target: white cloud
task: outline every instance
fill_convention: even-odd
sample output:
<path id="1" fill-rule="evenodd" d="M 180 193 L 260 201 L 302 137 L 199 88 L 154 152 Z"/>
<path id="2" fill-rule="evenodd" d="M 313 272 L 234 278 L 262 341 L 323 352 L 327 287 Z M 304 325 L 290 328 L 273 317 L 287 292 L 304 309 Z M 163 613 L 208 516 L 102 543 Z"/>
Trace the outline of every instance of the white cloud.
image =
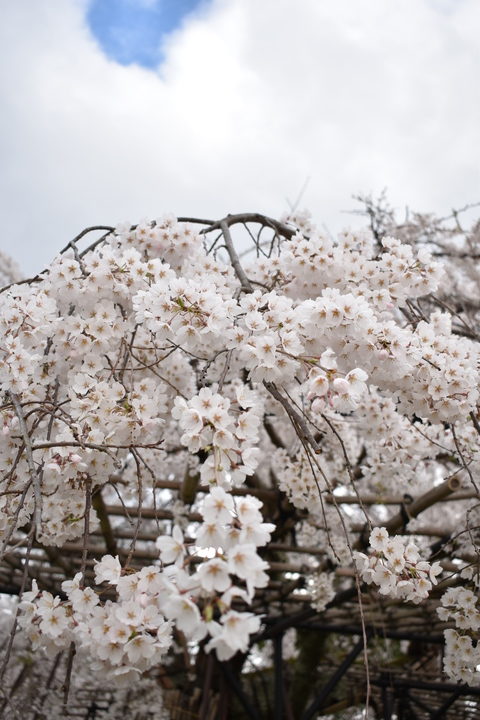
<path id="1" fill-rule="evenodd" d="M 163 211 L 217 217 L 227 212 L 257 210 L 278 214 L 286 208 L 285 196 L 294 199 L 307 177 L 311 178 L 301 203 L 310 206 L 316 217 L 337 228 L 350 221 L 340 210 L 352 208 L 351 193 L 389 188 L 391 199 L 400 206 L 407 203 L 418 209 L 442 211 L 479 198 L 480 178 L 480 101 L 475 83 L 480 57 L 478 38 L 480 6 L 476 0 L 335 0 L 217 0 L 168 39 L 165 64 L 155 73 L 134 66 L 122 67 L 105 57 L 87 29 L 85 0 L 29 0 L 5 4 L 0 32 L 3 59 L 0 81 L 3 95 L 0 196 L 3 231 L 0 247 L 13 255 L 29 273 L 37 269 L 85 225 L 160 215 Z"/>

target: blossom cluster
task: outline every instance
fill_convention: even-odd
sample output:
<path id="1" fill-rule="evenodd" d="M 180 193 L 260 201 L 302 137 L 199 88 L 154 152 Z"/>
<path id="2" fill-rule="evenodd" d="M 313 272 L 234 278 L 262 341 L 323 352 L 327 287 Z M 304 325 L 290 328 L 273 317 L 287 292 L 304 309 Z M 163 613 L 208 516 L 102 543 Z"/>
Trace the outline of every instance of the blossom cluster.
<path id="1" fill-rule="evenodd" d="M 333 588 L 333 578 L 329 573 L 321 572 L 315 572 L 309 579 L 308 588 L 311 595 L 311 606 L 318 612 L 322 612 L 328 604 L 335 596 L 335 592 Z"/>
<path id="2" fill-rule="evenodd" d="M 426 492 L 446 470 L 432 461 L 432 443 L 439 443 L 455 452 L 455 448 L 450 434 L 442 426 L 426 424 L 418 425 L 412 423 L 409 418 L 400 412 L 394 400 L 383 395 L 377 388 L 370 386 L 369 393 L 362 398 L 359 404 L 356 415 L 366 451 L 362 469 L 364 487 L 378 494 L 379 498 L 388 493 L 397 494 L 398 489 L 416 493 Z"/>
<path id="3" fill-rule="evenodd" d="M 144 567 L 139 572 L 121 576 L 119 559 L 107 556 L 96 566 L 96 579 L 98 583 L 106 581 L 116 589 L 116 599 L 101 603 L 99 594 L 89 587 L 82 587 L 82 574 L 78 573 L 72 580 L 63 582 L 62 588 L 68 599 L 64 601 L 46 591 L 39 592 L 35 580 L 31 592 L 24 593 L 21 604 L 20 623 L 35 648 L 41 647 L 53 654 L 68 647 L 73 641 L 79 654 L 87 656 L 89 661 L 103 673 L 119 684 L 129 682 L 160 661 L 172 644 L 171 625 L 160 612 L 160 601 L 167 588 L 158 568 L 151 566 Z"/>
<path id="4" fill-rule="evenodd" d="M 35 581 L 31 592 L 23 593 L 21 623 L 35 647 L 41 646 L 54 651 L 67 647 L 72 642 L 117 681 L 130 678 L 156 664 L 171 645 L 173 626 L 193 642 L 209 636 L 206 651 L 214 650 L 220 659 L 228 659 L 238 651 L 247 649 L 250 635 L 259 630 L 260 618 L 254 614 L 235 610 L 231 605 L 237 598 L 248 604 L 252 600 L 256 588 L 264 588 L 268 581 L 267 564 L 257 553 L 257 548 L 268 542 L 275 525 L 264 523 L 260 510 L 261 502 L 249 495 L 236 500 L 220 487 L 214 487 L 206 497 L 202 507 L 203 522 L 199 528 L 195 543 L 185 541 L 179 526 L 175 525 L 171 535 L 161 535 L 156 541 L 163 567 L 147 566 L 136 572 L 123 573 L 118 559 L 106 554 L 95 566 L 96 584 L 108 583 L 115 591 L 116 599 L 101 602 L 98 592 L 89 587 L 82 587 L 82 572 L 61 585 L 68 601 L 45 591 L 40 593 Z"/>
<path id="5" fill-rule="evenodd" d="M 337 365 L 333 352 L 329 349 L 320 356 L 319 363 L 313 367 L 309 374 L 307 400 L 311 400 L 311 410 L 315 413 L 320 413 L 327 407 L 331 407 L 338 411 L 347 412 L 356 408 L 361 397 L 367 390 L 366 380 L 369 376 L 360 368 L 356 368 L 346 373 L 344 377 L 338 376 Z"/>
<path id="6" fill-rule="evenodd" d="M 478 594 L 465 587 L 449 587 L 442 596 L 441 605 L 437 610 L 437 614 L 442 621 L 454 621 L 455 627 L 444 630 L 445 642 L 444 671 L 452 680 L 470 685 L 480 685 L 480 646 L 478 642 L 480 626 L 480 607 Z"/>
<path id="7" fill-rule="evenodd" d="M 262 504 L 257 498 L 248 495 L 235 499 L 221 487 L 213 487 L 203 502 L 202 513 L 203 521 L 199 527 L 194 542 L 187 543 L 179 527 L 174 527 L 172 536 L 160 536 L 156 541 L 169 583 L 169 593 L 163 607 L 166 616 L 191 640 L 199 640 L 209 636 L 209 640 L 205 647 L 207 652 L 214 649 L 220 660 L 230 659 L 237 651 L 247 649 L 250 635 L 260 628 L 260 618 L 251 613 L 237 611 L 232 606 L 236 599 L 250 604 L 256 589 L 265 587 L 268 581 L 268 564 L 258 555 L 257 548 L 267 544 L 274 527 L 272 523 L 264 523 L 260 509 Z"/>
<path id="8" fill-rule="evenodd" d="M 181 397 L 175 399 L 172 415 L 178 422 L 183 433 L 180 440 L 193 454 L 201 450 L 208 452 L 209 456 L 201 466 L 200 475 L 205 482 L 227 488 L 233 485 L 241 485 L 247 475 L 252 475 L 258 464 L 259 450 L 257 446 L 260 422 L 263 408 L 255 394 L 247 391 L 243 388 L 237 389 L 236 398 L 239 409 L 236 417 L 229 413 L 231 401 L 208 387 L 204 387 L 188 401 Z"/>
<path id="9" fill-rule="evenodd" d="M 443 571 L 439 562 L 430 563 L 421 559 L 419 551 L 415 543 L 400 536 L 389 537 L 387 530 L 381 526 L 372 530 L 369 540 L 372 553 L 368 556 L 357 551 L 354 554 L 355 562 L 362 579 L 369 584 L 373 583 L 378 586 L 380 593 L 391 597 L 403 599 L 417 604 L 428 597 L 433 585 L 437 583 L 437 576 Z"/>

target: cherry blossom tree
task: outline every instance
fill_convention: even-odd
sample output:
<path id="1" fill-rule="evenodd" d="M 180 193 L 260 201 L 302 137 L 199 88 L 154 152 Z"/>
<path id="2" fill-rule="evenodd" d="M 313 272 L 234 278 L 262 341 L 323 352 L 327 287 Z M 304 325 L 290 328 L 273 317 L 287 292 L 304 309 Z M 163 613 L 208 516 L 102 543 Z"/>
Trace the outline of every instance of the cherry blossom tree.
<path id="1" fill-rule="evenodd" d="M 466 209 L 441 219 L 414 213 L 399 221 L 384 200 L 361 199 L 369 228 L 343 231 L 335 239 L 315 225 L 308 212 L 292 212 L 279 221 L 256 213 L 230 215 L 219 221 L 164 215 L 152 221 L 86 228 L 36 277 L 21 281 L 13 265 L 0 257 L 5 285 L 0 294 L 0 426 L 0 590 L 20 600 L 5 605 L 1 703 L 4 717 L 16 717 L 27 696 L 34 719 L 63 717 L 81 706 L 84 717 L 261 718 L 390 717 L 406 708 L 405 687 L 440 718 L 452 707 L 479 711 L 480 625 L 479 380 L 480 226 L 462 227 Z M 98 239 L 81 249 L 93 232 Z"/>

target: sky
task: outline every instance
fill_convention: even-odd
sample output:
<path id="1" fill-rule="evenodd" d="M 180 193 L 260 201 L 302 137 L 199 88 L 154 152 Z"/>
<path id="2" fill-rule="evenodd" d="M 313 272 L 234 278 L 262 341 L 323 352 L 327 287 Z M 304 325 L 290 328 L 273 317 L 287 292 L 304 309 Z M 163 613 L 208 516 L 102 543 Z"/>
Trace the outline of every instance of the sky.
<path id="1" fill-rule="evenodd" d="M 217 219 L 230 212 L 257 211 L 278 217 L 296 203 L 310 209 L 318 223 L 335 232 L 356 221 L 348 212 L 356 207 L 353 194 L 387 192 L 393 207 L 444 213 L 480 199 L 480 42 L 480 2 L 474 0 L 85 0 L 0 0 L 3 21 L 0 27 L 0 158 L 1 250 L 11 254 L 27 275 L 37 272 L 84 227 L 159 217 L 166 212 Z"/>

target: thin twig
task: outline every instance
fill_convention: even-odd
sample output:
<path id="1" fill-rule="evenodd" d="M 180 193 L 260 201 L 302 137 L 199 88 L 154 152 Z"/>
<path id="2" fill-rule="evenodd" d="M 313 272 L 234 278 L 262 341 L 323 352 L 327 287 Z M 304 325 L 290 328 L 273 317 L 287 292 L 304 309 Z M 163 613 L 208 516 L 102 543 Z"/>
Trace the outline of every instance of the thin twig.
<path id="1" fill-rule="evenodd" d="M 63 709 L 66 714 L 68 714 L 68 710 L 67 707 L 69 695 L 73 665 L 73 662 L 76 651 L 75 643 L 72 641 L 69 647 L 67 662 L 66 675 L 63 687 Z"/>
<path id="2" fill-rule="evenodd" d="M 14 619 L 10 633 L 8 644 L 0 674 L 0 681 L 2 680 L 6 671 L 10 657 L 18 623 L 18 617 L 20 610 L 20 606 L 18 603 L 16 610 Z M 29 543 L 26 551 L 23 572 L 22 581 L 19 593 L 19 602 L 20 602 L 25 589 L 28 574 L 30 554 L 33 546 L 34 534 L 33 527 L 29 537 Z"/>
<path id="3" fill-rule="evenodd" d="M 460 457 L 463 467 L 467 473 L 474 488 L 479 497 L 479 489 L 475 481 L 472 473 L 465 459 L 462 451 L 459 444 L 456 434 L 454 425 L 452 422 L 451 426 L 452 434 L 457 452 Z"/>
<path id="4" fill-rule="evenodd" d="M 125 565 L 127 567 L 129 566 L 134 553 L 136 543 L 142 520 L 142 504 L 143 500 L 142 493 L 142 475 L 141 464 L 139 460 L 139 455 L 134 448 L 130 448 L 136 465 L 137 477 L 138 497 L 137 518 L 134 533 Z"/>
<path id="5" fill-rule="evenodd" d="M 39 529 L 41 521 L 42 499 L 41 494 L 39 469 L 36 468 L 33 456 L 33 448 L 26 424 L 21 404 L 17 394 L 10 392 L 10 396 L 15 409 L 24 442 L 27 461 L 34 490 L 34 513 L 33 520 L 37 533 Z"/>
<path id="6" fill-rule="evenodd" d="M 81 584 L 82 589 L 85 585 L 85 580 L 87 560 L 90 520 L 90 515 L 92 500 L 92 482 L 89 478 L 86 483 L 86 494 L 85 505 L 84 524 L 83 543 L 81 565 L 81 571 L 82 575 Z"/>

